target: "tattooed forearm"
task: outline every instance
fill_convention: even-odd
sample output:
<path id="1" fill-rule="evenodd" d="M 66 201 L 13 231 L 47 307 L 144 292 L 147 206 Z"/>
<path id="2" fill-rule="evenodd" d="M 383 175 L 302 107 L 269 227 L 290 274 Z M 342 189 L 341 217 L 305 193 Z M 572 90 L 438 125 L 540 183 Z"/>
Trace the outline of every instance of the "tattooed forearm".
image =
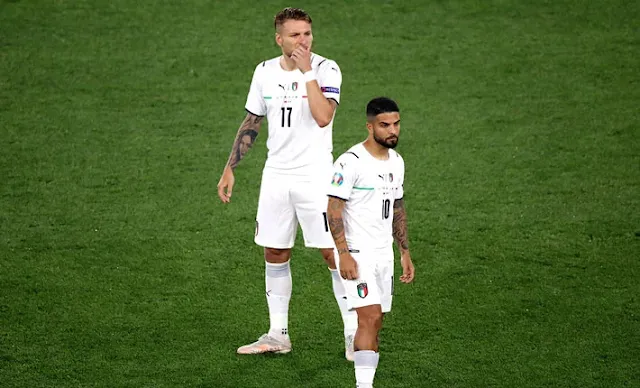
<path id="1" fill-rule="evenodd" d="M 235 169 L 240 161 L 254 144 L 260 128 L 263 117 L 258 116 L 248 113 L 241 125 L 237 133 L 227 164 L 231 169 Z"/>
<path id="2" fill-rule="evenodd" d="M 409 248 L 407 230 L 406 211 L 404 205 L 404 200 L 400 199 L 395 201 L 394 202 L 393 228 L 393 236 L 401 251 L 407 251 Z"/>
<path id="3" fill-rule="evenodd" d="M 339 254 L 348 252 L 348 244 L 347 246 L 344 230 L 344 224 L 342 216 L 342 212 L 345 204 L 344 200 L 334 197 L 329 197 L 327 216 L 329 227 Z"/>

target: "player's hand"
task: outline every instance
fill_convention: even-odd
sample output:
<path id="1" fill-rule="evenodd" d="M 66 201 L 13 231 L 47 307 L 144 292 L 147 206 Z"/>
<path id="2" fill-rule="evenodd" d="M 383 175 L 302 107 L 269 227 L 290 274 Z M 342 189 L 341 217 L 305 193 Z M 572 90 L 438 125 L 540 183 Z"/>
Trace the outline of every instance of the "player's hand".
<path id="1" fill-rule="evenodd" d="M 339 262 L 340 274 L 343 279 L 350 280 L 354 280 L 358 278 L 358 274 L 357 263 L 350 253 L 347 252 L 339 256 Z"/>
<path id="2" fill-rule="evenodd" d="M 223 203 L 229 203 L 232 194 L 232 190 L 235 182 L 235 178 L 233 172 L 231 168 L 227 166 L 225 168 L 217 186 L 219 196 Z"/>
<path id="3" fill-rule="evenodd" d="M 300 71 L 304 73 L 308 71 L 312 70 L 311 63 L 311 51 L 309 47 L 303 45 L 299 45 L 293 52 L 291 56 Z"/>
<path id="4" fill-rule="evenodd" d="M 410 254 L 408 252 L 401 255 L 401 264 L 403 273 L 400 277 L 400 281 L 404 283 L 410 283 L 414 280 L 415 269 L 413 264 L 411 258 Z"/>

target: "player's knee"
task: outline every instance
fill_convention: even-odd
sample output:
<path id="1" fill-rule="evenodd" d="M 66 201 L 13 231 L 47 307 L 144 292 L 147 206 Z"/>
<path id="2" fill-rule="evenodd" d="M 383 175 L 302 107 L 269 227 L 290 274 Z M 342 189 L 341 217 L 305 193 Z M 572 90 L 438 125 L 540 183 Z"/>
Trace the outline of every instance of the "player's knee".
<path id="1" fill-rule="evenodd" d="M 374 330 L 378 331 L 382 328 L 383 315 L 380 309 L 368 309 L 367 311 L 359 312 L 358 317 L 358 326 L 368 330 Z"/>
<path id="2" fill-rule="evenodd" d="M 333 249 L 320 249 L 323 259 L 328 266 L 329 268 L 334 269 L 336 268 L 334 255 L 333 253 Z"/>
<path id="3" fill-rule="evenodd" d="M 291 249 L 286 249 L 268 248 L 264 247 L 264 256 L 266 261 L 270 263 L 283 263 L 287 262 L 290 258 L 291 254 Z"/>

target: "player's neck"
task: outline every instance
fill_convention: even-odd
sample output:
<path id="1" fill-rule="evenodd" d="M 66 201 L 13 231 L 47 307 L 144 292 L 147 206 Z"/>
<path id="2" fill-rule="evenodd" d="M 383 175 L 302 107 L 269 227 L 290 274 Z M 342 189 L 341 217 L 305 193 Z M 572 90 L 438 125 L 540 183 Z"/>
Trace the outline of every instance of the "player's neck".
<path id="1" fill-rule="evenodd" d="M 387 160 L 389 157 L 389 149 L 377 143 L 373 138 L 369 137 L 363 144 L 366 150 L 376 159 L 383 160 Z"/>
<path id="2" fill-rule="evenodd" d="M 280 59 L 280 65 L 283 70 L 288 71 L 293 71 L 297 69 L 297 65 L 293 59 L 283 54 Z"/>

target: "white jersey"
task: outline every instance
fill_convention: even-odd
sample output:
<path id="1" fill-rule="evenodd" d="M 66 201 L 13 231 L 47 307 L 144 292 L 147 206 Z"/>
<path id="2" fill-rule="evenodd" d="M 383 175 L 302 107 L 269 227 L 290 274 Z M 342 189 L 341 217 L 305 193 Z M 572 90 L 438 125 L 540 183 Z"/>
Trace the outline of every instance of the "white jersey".
<path id="1" fill-rule="evenodd" d="M 389 149 L 389 158 L 385 160 L 375 159 L 361 143 L 354 146 L 336 160 L 334 164 L 334 174 L 327 194 L 346 200 L 343 216 L 347 244 L 350 249 L 374 249 L 391 247 L 393 242 L 392 228 L 394 200 L 403 198 L 404 162 L 401 156 L 393 150 Z"/>
<path id="2" fill-rule="evenodd" d="M 318 167 L 329 169 L 332 161 L 332 130 L 333 122 L 321 129 L 313 118 L 307 98 L 306 83 L 301 70 L 287 71 L 280 66 L 280 56 L 263 62 L 256 67 L 245 107 L 248 112 L 260 116 L 266 116 L 268 121 L 268 137 L 267 142 L 268 154 L 265 166 L 280 170 L 284 173 L 299 175 L 314 174 Z M 312 53 L 311 60 L 312 70 L 325 97 L 340 102 L 340 90 L 342 79 L 340 68 L 334 61 Z"/>

